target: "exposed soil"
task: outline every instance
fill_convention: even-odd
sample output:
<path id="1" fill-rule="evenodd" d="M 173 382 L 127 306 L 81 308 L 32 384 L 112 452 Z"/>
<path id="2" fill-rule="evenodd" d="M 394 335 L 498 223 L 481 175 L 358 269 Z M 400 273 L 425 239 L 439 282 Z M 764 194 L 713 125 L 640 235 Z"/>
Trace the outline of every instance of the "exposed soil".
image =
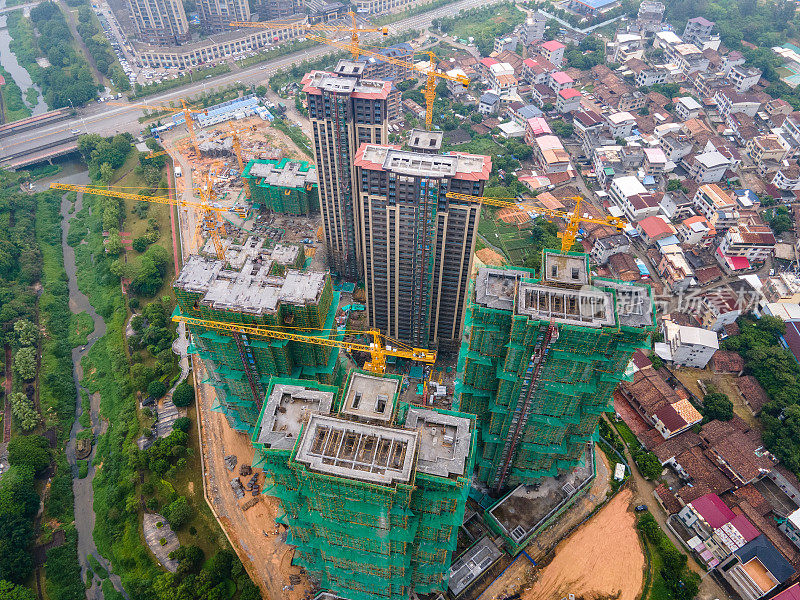
<path id="1" fill-rule="evenodd" d="M 645 560 L 635 527 L 635 515 L 629 508 L 633 493 L 628 489 L 624 489 L 594 517 L 560 545 L 553 560 L 539 572 L 536 582 L 521 597 L 526 600 L 557 600 L 571 593 L 586 600 L 599 600 L 605 598 L 614 598 L 620 600 L 636 600 L 642 587 Z"/>

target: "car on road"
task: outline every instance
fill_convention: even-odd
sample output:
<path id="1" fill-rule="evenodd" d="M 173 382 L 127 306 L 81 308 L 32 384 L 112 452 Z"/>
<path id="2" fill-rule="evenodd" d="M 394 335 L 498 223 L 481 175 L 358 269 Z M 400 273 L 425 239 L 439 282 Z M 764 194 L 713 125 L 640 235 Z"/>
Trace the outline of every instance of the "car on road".
<path id="1" fill-rule="evenodd" d="M 635 511 L 637 512 L 641 512 L 648 511 L 648 509 L 647 505 L 643 504 L 635 506 Z"/>
<path id="2" fill-rule="evenodd" d="M 73 135 L 77 135 L 81 133 L 79 129 L 72 129 L 71 132 Z"/>

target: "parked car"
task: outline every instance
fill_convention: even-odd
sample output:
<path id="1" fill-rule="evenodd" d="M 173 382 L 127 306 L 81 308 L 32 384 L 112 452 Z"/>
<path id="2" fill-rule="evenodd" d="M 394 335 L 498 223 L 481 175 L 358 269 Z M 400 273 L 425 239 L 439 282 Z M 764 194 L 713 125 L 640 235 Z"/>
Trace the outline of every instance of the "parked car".
<path id="1" fill-rule="evenodd" d="M 635 511 L 637 512 L 641 512 L 648 511 L 648 509 L 647 505 L 643 504 L 635 506 Z"/>

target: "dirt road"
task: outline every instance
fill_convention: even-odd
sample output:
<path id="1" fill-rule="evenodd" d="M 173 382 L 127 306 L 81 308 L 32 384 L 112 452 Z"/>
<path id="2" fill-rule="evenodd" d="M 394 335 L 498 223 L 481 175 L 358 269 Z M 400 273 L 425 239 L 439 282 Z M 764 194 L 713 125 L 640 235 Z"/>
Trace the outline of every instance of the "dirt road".
<path id="1" fill-rule="evenodd" d="M 621 600 L 635 600 L 641 590 L 645 565 L 645 560 L 635 527 L 635 515 L 629 508 L 633 493 L 625 488 L 586 524 L 563 542 L 556 552 L 554 559 L 540 571 L 536 581 L 522 596 L 526 600 L 556 600 L 571 594 L 588 599 L 611 597 Z"/>
<path id="2" fill-rule="evenodd" d="M 251 498 L 248 494 L 243 500 L 237 500 L 229 484 L 234 474 L 227 470 L 224 463 L 224 456 L 231 454 L 237 455 L 238 464 L 251 464 L 254 452 L 248 438 L 230 428 L 223 414 L 210 410 L 215 397 L 213 388 L 207 385 L 197 384 L 207 490 L 212 507 L 227 535 L 254 582 L 260 585 L 264 598 L 281 598 L 287 600 L 300 600 L 310 588 L 306 576 L 292 590 L 284 589 L 289 583 L 289 576 L 293 574 L 300 575 L 300 568 L 291 566 L 294 548 L 285 543 L 277 532 L 275 520 L 282 512 L 275 498 L 261 495 L 262 501 L 246 511 L 242 511 L 242 505 Z M 202 381 L 206 375 L 200 360 L 194 357 L 193 362 L 196 382 Z"/>

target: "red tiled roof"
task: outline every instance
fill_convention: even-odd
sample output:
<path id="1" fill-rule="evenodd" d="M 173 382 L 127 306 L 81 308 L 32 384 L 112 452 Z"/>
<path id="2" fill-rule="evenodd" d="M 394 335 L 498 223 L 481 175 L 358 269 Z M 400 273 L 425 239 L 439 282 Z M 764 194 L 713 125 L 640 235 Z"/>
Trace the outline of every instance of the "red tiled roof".
<path id="1" fill-rule="evenodd" d="M 716 529 L 729 522 L 735 517 L 735 513 L 714 493 L 710 493 L 696 499 L 691 502 L 692 507 L 703 519 L 710 527 Z"/>
<path id="2" fill-rule="evenodd" d="M 711 358 L 711 368 L 716 373 L 738 373 L 744 370 L 744 360 L 742 356 L 736 352 L 721 350 L 717 350 Z"/>
<path id="3" fill-rule="evenodd" d="M 673 514 L 678 512 L 682 509 L 682 505 L 672 492 L 663 484 L 659 484 L 655 489 L 655 492 L 665 507 L 668 513 Z"/>
<path id="4" fill-rule="evenodd" d="M 747 375 L 738 378 L 735 383 L 740 392 L 750 407 L 754 414 L 758 414 L 766 403 L 770 400 L 766 392 L 755 377 L 751 375 Z"/>

